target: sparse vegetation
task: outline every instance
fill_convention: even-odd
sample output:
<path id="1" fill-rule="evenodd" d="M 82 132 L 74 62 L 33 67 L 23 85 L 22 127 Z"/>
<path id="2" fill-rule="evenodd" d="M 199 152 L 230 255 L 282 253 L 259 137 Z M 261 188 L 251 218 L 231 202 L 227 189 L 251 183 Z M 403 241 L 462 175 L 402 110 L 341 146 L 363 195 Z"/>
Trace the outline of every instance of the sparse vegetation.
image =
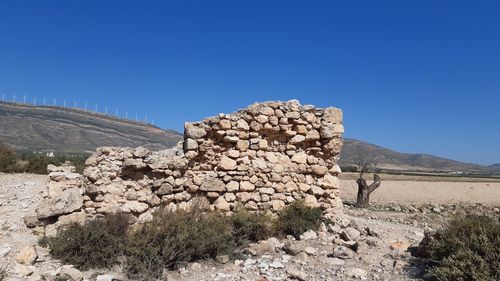
<path id="1" fill-rule="evenodd" d="M 485 216 L 470 215 L 466 216 L 457 217 L 450 221 L 448 226 L 423 240 L 419 248 L 419 255 L 428 260 L 430 264 L 427 276 L 430 280 L 449 281 L 453 280 L 466 281 L 489 281 L 500 280 L 500 222 L 496 219 Z"/>
<path id="2" fill-rule="evenodd" d="M 91 221 L 84 225 L 75 223 L 58 232 L 57 236 L 47 238 L 46 242 L 49 248 L 51 255 L 67 264 L 72 264 L 81 269 L 100 268 L 109 267 L 117 263 L 124 250 L 126 233 L 128 228 L 128 221 L 126 215 L 111 215 Z"/>
<path id="3" fill-rule="evenodd" d="M 265 239 L 278 234 L 278 229 L 276 224 L 276 220 L 271 217 L 265 213 L 251 213 L 243 208 L 238 208 L 231 217 L 232 225 L 234 229 L 234 235 L 239 245 L 248 241 L 254 242 Z"/>
<path id="4" fill-rule="evenodd" d="M 303 233 L 308 230 L 314 230 L 318 229 L 322 221 L 322 210 L 318 208 L 313 208 L 306 206 L 304 202 L 300 200 L 294 202 L 284 209 L 282 211 L 279 216 L 278 221 L 278 226 L 284 234 L 292 235 L 297 238 Z"/>
<path id="5" fill-rule="evenodd" d="M 152 221 L 145 223 L 138 229 L 130 230 L 128 226 L 129 221 L 125 215 L 112 215 L 91 221 L 84 225 L 73 224 L 58 232 L 56 236 L 42 239 L 38 243 L 49 246 L 51 256 L 61 259 L 63 263 L 72 264 L 81 269 L 110 267 L 118 263 L 124 257 L 124 267 L 129 277 L 135 280 L 153 280 L 160 277 L 165 269 L 175 269 L 185 263 L 201 259 L 214 258 L 219 255 L 232 255 L 240 248 L 251 242 L 262 240 L 276 235 L 291 234 L 297 236 L 310 229 L 317 229 L 322 220 L 321 216 L 322 212 L 319 208 L 307 208 L 302 201 L 297 201 L 283 210 L 277 220 L 268 215 L 251 213 L 243 209 L 239 209 L 230 216 L 221 213 L 208 211 L 198 204 L 193 204 L 192 208 L 172 210 L 166 208 L 160 209 L 154 213 Z"/>
<path id="6" fill-rule="evenodd" d="M 155 213 L 153 220 L 143 225 L 141 229 L 131 234 L 126 254 L 127 256 L 126 269 L 130 278 L 144 280 L 149 280 L 160 277 L 164 269 L 174 269 L 184 263 L 200 259 L 213 258 L 222 254 L 231 254 L 235 248 L 234 233 L 229 217 L 219 213 L 204 212 L 203 208 L 196 204 L 187 210 L 178 209 L 174 211 L 166 209 L 161 209 Z"/>
<path id="7" fill-rule="evenodd" d="M 85 162 L 88 156 L 82 155 L 57 155 L 53 157 L 50 157 L 44 154 L 36 153 L 28 151 L 16 151 L 11 147 L 1 142 L 0 143 L 0 172 L 11 173 L 24 173 L 47 174 L 47 167 L 50 163 L 57 166 L 61 165 L 67 161 L 76 167 L 78 173 L 82 173 L 85 166 Z"/>

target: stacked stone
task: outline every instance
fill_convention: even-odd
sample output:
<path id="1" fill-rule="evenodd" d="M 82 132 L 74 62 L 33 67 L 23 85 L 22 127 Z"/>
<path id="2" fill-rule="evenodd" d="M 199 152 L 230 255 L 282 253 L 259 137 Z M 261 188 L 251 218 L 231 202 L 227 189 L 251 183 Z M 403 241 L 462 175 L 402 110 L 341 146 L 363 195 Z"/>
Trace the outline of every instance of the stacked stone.
<path id="1" fill-rule="evenodd" d="M 86 180 L 84 196 L 84 207 L 86 212 L 93 215 L 119 212 L 137 215 L 141 221 L 141 214 L 145 218 L 150 217 L 150 213 L 144 214 L 150 209 L 160 205 L 174 202 L 178 204 L 189 201 L 191 194 L 185 191 L 184 184 L 185 180 L 184 176 L 188 162 L 186 158 L 174 150 L 170 151 L 151 152 L 143 147 L 133 148 L 101 147 L 86 162 L 87 167 L 84 172 Z"/>
<path id="2" fill-rule="evenodd" d="M 329 214 L 335 214 L 342 206 L 338 193 L 340 168 L 337 163 L 342 145 L 343 124 L 341 110 L 334 108 L 321 109 L 310 106 L 301 106 L 297 100 L 287 102 L 274 102 L 258 103 L 232 114 L 222 114 L 194 123 L 185 123 L 184 140 L 177 149 L 167 151 L 151 152 L 141 147 L 135 149 L 131 148 L 104 147 L 98 149 L 86 162 L 83 188 L 79 182 L 73 187 L 83 192 L 83 212 L 88 216 L 119 212 L 131 214 L 140 222 L 151 218 L 151 211 L 161 205 L 183 208 L 189 206 L 195 198 L 206 201 L 213 210 L 232 211 L 239 205 L 251 210 L 276 212 L 295 200 L 303 200 L 310 206 L 323 208 Z M 55 180 L 54 176 L 49 176 L 53 185 Z"/>
<path id="3" fill-rule="evenodd" d="M 206 195 L 215 208 L 226 211 L 233 210 L 236 205 L 240 204 L 251 210 L 268 210 L 277 211 L 295 200 L 304 199 L 309 206 L 320 207 L 332 211 L 342 206 L 338 194 L 339 181 L 337 177 L 340 171 L 337 163 L 342 145 L 342 136 L 344 129 L 342 123 L 342 111 L 335 108 L 322 109 L 311 106 L 301 106 L 298 101 L 293 100 L 288 102 L 274 102 L 258 103 L 233 114 L 221 114 L 196 123 L 186 123 L 185 129 L 184 153 L 189 162 L 190 175 L 186 179 L 186 185 Z"/>
<path id="4" fill-rule="evenodd" d="M 83 176 L 75 172 L 77 170 L 72 166 L 63 166 L 57 167 L 53 165 L 49 165 L 47 169 L 49 173 L 48 178 L 47 189 L 44 195 L 45 199 L 41 201 L 36 210 L 36 215 L 29 215 L 25 217 L 25 222 L 28 227 L 36 228 L 37 227 L 41 228 L 39 232 L 49 234 L 47 235 L 55 234 L 56 228 L 62 225 L 66 225 L 73 222 L 83 222 L 86 218 L 86 213 L 82 211 L 83 203 L 83 199 L 82 195 L 83 191 L 84 180 Z M 49 224 L 45 229 L 41 229 L 47 222 L 55 224 Z"/>

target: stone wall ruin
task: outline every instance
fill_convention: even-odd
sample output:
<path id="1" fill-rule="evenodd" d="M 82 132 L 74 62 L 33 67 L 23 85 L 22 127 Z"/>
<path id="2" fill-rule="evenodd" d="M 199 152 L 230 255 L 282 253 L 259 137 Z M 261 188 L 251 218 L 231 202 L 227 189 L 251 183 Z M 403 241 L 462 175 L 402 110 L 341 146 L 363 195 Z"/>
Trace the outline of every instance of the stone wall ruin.
<path id="1" fill-rule="evenodd" d="M 232 114 L 221 114 L 197 122 L 185 124 L 184 140 L 177 149 L 154 152 L 141 148 L 127 148 L 107 147 L 99 148 L 88 160 L 83 176 L 54 168 L 49 177 L 47 199 L 38 209 L 38 218 L 59 217 L 59 221 L 79 220 L 101 214 L 121 212 L 132 214 L 140 221 L 149 219 L 152 211 L 160 205 L 186 207 L 197 197 L 210 203 L 211 210 L 231 211 L 240 204 L 250 210 L 276 212 L 295 200 L 301 199 L 311 206 L 324 208 L 326 214 L 335 214 L 342 206 L 338 193 L 340 168 L 337 163 L 342 145 L 342 111 L 336 108 L 317 108 L 307 105 L 301 106 L 299 101 L 273 102 L 257 103 Z M 82 197 L 77 199 L 77 189 Z"/>

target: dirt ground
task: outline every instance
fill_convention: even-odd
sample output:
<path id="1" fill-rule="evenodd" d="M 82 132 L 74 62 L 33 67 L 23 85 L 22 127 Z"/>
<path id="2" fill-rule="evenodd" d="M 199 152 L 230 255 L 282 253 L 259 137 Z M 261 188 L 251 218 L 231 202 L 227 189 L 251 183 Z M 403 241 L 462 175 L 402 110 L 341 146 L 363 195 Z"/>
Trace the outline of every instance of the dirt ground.
<path id="1" fill-rule="evenodd" d="M 381 175 L 382 181 L 380 188 L 375 191 L 370 198 L 370 202 L 376 204 L 398 203 L 399 204 L 456 204 L 461 203 L 474 204 L 479 203 L 485 205 L 496 206 L 500 206 L 500 180 L 491 180 L 464 178 L 462 182 L 455 179 L 452 181 L 441 181 L 431 178 L 425 178 L 418 180 L 412 178 L 406 180 L 400 177 L 396 179 L 391 175 Z M 357 185 L 354 179 L 345 179 L 349 176 L 345 176 L 341 181 L 341 198 L 345 201 L 355 201 L 357 190 Z M 372 181 L 368 180 L 369 184 Z"/>
<path id="2" fill-rule="evenodd" d="M 297 275 L 303 275 L 302 280 L 370 280 L 405 281 L 420 280 L 421 266 L 413 260 L 406 248 L 417 245 L 428 227 L 439 227 L 448 217 L 450 207 L 440 206 L 440 210 L 429 209 L 407 212 L 405 205 L 433 203 L 441 204 L 456 203 L 481 203 L 490 205 L 478 210 L 491 209 L 499 209 L 492 206 L 500 206 L 500 182 L 456 182 L 404 180 L 384 179 L 383 175 L 382 186 L 372 196 L 373 207 L 366 209 L 358 209 L 346 204 L 348 228 L 357 230 L 360 235 L 355 241 L 358 248 L 355 252 L 350 250 L 351 256 L 342 260 L 332 255 L 340 245 L 344 245 L 339 236 L 345 229 L 339 227 L 318 232 L 318 238 L 306 241 L 295 241 L 288 238 L 277 242 L 302 245 L 303 251 L 296 255 L 288 255 L 282 246 L 269 250 L 270 242 L 261 241 L 263 246 L 255 245 L 257 254 L 244 254 L 241 260 L 231 261 L 227 264 L 219 264 L 212 261 L 204 261 L 187 264 L 185 268 L 165 273 L 169 280 L 189 281 L 210 280 L 230 281 L 257 280 L 289 280 Z M 37 237 L 24 225 L 23 216 L 34 213 L 46 187 L 46 176 L 25 174 L 0 174 L 0 265 L 7 265 L 11 273 L 9 281 L 41 281 L 43 276 L 52 276 L 64 269 L 63 265 L 49 256 L 48 249 L 37 246 Z M 35 245 L 38 258 L 33 265 L 21 265 L 16 262 L 15 257 L 22 248 L 30 245 Z M 118 280 L 127 280 L 119 268 L 106 270 L 82 272 L 84 281 L 95 281 L 98 274 L 106 274 L 114 276 Z M 347 202 L 355 199 L 357 188 L 354 179 L 345 179 L 341 181 L 342 199 Z M 396 209 L 387 208 L 386 203 L 402 204 Z M 376 235 L 368 235 L 372 230 Z"/>

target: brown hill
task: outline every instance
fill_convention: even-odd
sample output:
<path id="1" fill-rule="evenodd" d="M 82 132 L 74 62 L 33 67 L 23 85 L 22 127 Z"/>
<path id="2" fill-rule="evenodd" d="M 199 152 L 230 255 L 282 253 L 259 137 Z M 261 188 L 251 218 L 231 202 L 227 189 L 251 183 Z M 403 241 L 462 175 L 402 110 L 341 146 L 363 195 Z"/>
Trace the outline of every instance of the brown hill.
<path id="1" fill-rule="evenodd" d="M 174 147 L 182 137 L 179 133 L 171 130 L 165 130 L 151 125 L 82 110 L 57 107 L 37 106 L 0 102 L 0 141 L 7 143 L 18 149 L 23 149 L 39 151 L 54 151 L 68 153 L 83 153 L 93 151 L 98 147 L 105 146 L 128 146 L 132 147 L 143 146 L 153 150 L 158 150 Z"/>
<path id="2" fill-rule="evenodd" d="M 488 167 L 476 164 L 466 163 L 424 154 L 412 154 L 402 153 L 364 142 L 353 139 L 345 139 L 340 162 L 343 165 L 352 165 L 356 163 L 356 159 L 360 154 L 369 159 L 373 159 L 377 164 L 377 167 L 398 170 L 410 170 L 433 171 L 472 171 L 483 172 L 489 170 Z"/>

